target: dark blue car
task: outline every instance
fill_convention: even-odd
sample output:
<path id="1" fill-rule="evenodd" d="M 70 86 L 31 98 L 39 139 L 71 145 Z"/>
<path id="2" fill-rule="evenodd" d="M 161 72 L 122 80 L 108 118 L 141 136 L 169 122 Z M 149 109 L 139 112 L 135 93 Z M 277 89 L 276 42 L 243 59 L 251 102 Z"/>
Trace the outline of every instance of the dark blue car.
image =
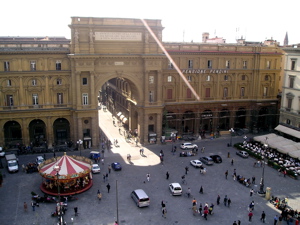
<path id="1" fill-rule="evenodd" d="M 122 170 L 122 167 L 120 163 L 119 162 L 115 162 L 111 164 L 112 169 L 116 170 L 114 171 L 118 170 Z"/>

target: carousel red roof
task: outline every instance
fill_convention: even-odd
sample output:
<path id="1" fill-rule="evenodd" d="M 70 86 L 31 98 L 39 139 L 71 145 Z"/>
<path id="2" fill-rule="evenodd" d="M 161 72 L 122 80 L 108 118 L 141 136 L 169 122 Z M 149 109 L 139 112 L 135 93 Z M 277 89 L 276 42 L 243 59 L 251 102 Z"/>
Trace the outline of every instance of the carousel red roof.
<path id="1" fill-rule="evenodd" d="M 90 172 L 91 168 L 91 164 L 87 162 L 81 161 L 72 157 L 66 155 L 66 154 L 59 158 L 58 160 L 42 166 L 39 171 L 42 175 L 50 176 L 54 177 L 58 173 L 57 172 L 54 168 L 54 167 L 59 166 L 60 168 L 58 172 L 60 176 L 66 176 L 75 174 L 86 173 Z"/>

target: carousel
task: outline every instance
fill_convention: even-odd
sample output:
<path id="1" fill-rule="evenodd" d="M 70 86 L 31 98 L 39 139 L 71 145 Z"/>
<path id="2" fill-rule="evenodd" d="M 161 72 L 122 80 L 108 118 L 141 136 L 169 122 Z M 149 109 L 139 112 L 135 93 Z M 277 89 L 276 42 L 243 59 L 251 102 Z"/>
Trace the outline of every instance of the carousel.
<path id="1" fill-rule="evenodd" d="M 80 156 L 69 156 L 64 153 L 64 155 L 60 157 L 49 159 L 39 165 L 38 169 L 40 174 L 44 178 L 40 188 L 45 194 L 52 195 L 56 195 L 67 196 L 76 194 L 81 193 L 91 188 L 93 184 L 92 179 L 91 169 L 92 161 L 86 157 Z"/>

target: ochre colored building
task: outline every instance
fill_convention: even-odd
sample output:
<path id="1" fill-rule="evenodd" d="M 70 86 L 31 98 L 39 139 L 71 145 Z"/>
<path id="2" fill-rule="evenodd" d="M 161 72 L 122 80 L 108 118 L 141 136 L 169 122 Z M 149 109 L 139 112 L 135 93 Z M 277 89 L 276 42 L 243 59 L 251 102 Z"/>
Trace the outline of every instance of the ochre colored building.
<path id="1" fill-rule="evenodd" d="M 71 40 L 59 37 L 30 38 L 22 37 L 0 37 L 0 128 L 0 146 L 11 147 L 20 144 L 44 144 L 48 146 L 81 139 L 86 147 L 99 145 L 98 109 L 101 102 L 124 123 L 124 127 L 135 132 L 141 143 L 148 143 L 149 134 L 155 133 L 157 138 L 170 136 L 171 131 L 180 135 L 185 134 L 214 133 L 231 128 L 244 128 L 254 132 L 271 129 L 277 125 L 278 115 L 278 92 L 281 69 L 282 51 L 276 46 L 271 46 L 244 44 L 172 43 L 163 43 L 164 46 L 200 98 L 198 101 L 143 24 L 139 19 L 104 18 L 91 18 L 73 17 L 70 26 L 71 32 Z M 163 28 L 160 20 L 145 20 L 161 42 Z"/>

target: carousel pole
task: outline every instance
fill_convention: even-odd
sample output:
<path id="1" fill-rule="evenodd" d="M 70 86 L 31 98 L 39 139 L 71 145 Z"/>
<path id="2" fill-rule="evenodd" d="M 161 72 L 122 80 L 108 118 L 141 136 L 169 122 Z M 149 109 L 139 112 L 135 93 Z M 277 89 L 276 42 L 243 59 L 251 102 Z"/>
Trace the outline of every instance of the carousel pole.
<path id="1" fill-rule="evenodd" d="M 61 168 L 59 167 L 61 166 L 55 165 L 54 168 L 55 172 L 56 170 L 57 182 L 58 196 L 59 212 L 59 224 L 62 225 L 63 225 L 63 219 L 61 205 L 60 187 L 59 182 L 59 172 Z"/>

